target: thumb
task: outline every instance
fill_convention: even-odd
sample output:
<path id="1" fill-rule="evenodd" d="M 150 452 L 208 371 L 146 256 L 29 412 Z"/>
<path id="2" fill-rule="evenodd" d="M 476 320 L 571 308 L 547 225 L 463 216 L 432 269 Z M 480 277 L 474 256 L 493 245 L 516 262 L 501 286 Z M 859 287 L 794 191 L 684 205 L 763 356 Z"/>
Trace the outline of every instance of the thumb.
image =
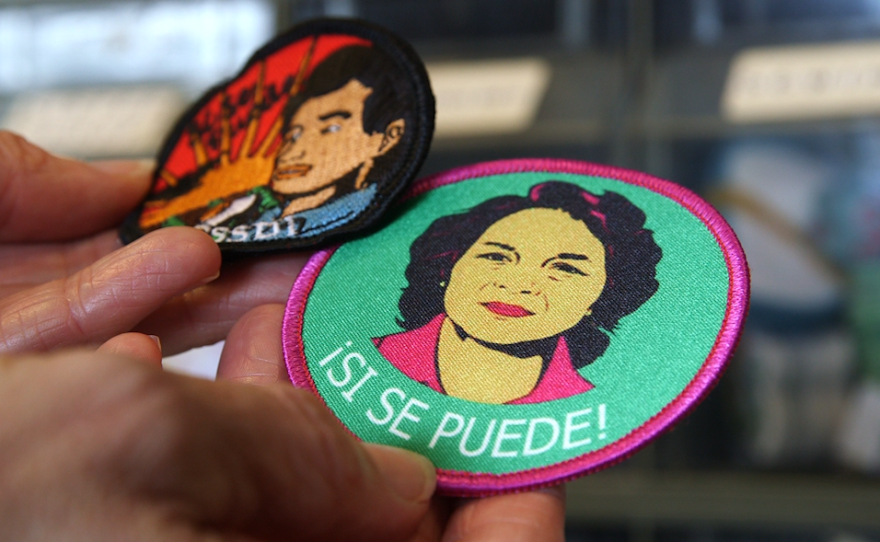
<path id="1" fill-rule="evenodd" d="M 301 434 L 289 439 L 302 449 L 298 466 L 324 478 L 310 479 L 312 486 L 300 494 L 308 500 L 303 506 L 295 505 L 290 514 L 301 513 L 305 523 L 313 527 L 315 539 L 369 539 L 368 533 L 389 533 L 375 538 L 391 539 L 394 533 L 402 533 L 415 526 L 426 510 L 427 501 L 436 484 L 434 467 L 423 457 L 401 449 L 356 442 L 318 399 L 306 391 L 293 388 L 287 381 L 280 341 L 284 305 L 266 305 L 251 311 L 240 320 L 228 335 L 221 359 L 217 385 L 239 385 L 243 382 L 263 385 L 289 403 L 292 414 L 284 417 L 285 429 Z M 329 482 L 333 488 L 329 492 L 313 489 Z M 337 529 L 349 529 L 354 536 L 341 536 Z M 299 528 L 296 535 L 303 536 Z"/>
<path id="2" fill-rule="evenodd" d="M 172 432 L 185 437 L 186 445 L 169 448 L 178 456 L 137 483 L 162 501 L 188 503 L 176 516 L 189 523 L 211 526 L 218 531 L 240 532 L 259 539 L 336 540 L 404 540 L 414 532 L 425 513 L 436 484 L 434 468 L 428 460 L 406 450 L 364 445 L 347 433 L 322 403 L 309 393 L 286 384 L 263 387 L 227 382 L 212 383 L 190 379 L 179 381 L 191 390 L 186 426 Z"/>

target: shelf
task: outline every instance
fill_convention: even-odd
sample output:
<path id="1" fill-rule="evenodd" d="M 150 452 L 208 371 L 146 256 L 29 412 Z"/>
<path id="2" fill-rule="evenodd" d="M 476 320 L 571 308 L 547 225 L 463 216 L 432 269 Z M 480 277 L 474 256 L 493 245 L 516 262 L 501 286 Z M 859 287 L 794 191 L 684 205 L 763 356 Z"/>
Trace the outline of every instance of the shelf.
<path id="1" fill-rule="evenodd" d="M 806 134 L 851 131 L 868 122 L 878 122 L 880 116 L 845 116 L 774 122 L 734 123 L 725 120 L 720 113 L 720 104 L 730 66 L 737 53 L 744 49 L 730 49 L 725 50 L 694 49 L 664 56 L 655 60 L 647 94 L 644 119 L 631 119 L 625 131 L 632 136 L 656 140 L 697 139 L 713 139 L 742 136 L 802 136 Z"/>
<path id="2" fill-rule="evenodd" d="M 574 524 L 590 522 L 644 522 L 669 525 L 699 525 L 775 528 L 841 528 L 880 532 L 880 481 L 840 475 L 762 474 L 743 472 L 679 471 L 645 471 L 638 469 L 617 468 L 580 479 L 568 485 L 567 518 Z"/>
<path id="3" fill-rule="evenodd" d="M 505 148 L 528 148 L 548 146 L 569 145 L 573 144 L 582 145 L 598 144 L 607 141 L 610 134 L 606 124 L 597 119 L 579 120 L 547 120 L 541 119 L 533 126 L 522 132 L 464 137 L 436 138 L 432 144 L 432 152 L 446 153 L 462 150 Z"/>
<path id="4" fill-rule="evenodd" d="M 524 131 L 513 133 L 497 133 L 460 137 L 436 137 L 432 145 L 432 153 L 446 153 L 479 149 L 522 149 L 527 153 L 529 148 L 565 145 L 588 145 L 607 142 L 612 133 L 610 126 L 623 87 L 623 71 L 621 63 L 614 55 L 591 52 L 546 51 L 540 56 L 548 61 L 551 67 L 550 81 L 533 124 Z M 426 57 L 427 62 L 449 60 L 449 57 Z M 466 60 L 479 60 L 474 57 Z M 491 59 L 505 58 L 496 56 Z"/>
<path id="5" fill-rule="evenodd" d="M 777 122 L 733 123 L 722 118 L 719 105 L 730 65 L 738 50 L 694 49 L 655 58 L 645 93 L 645 105 L 641 110 L 633 104 L 623 105 L 626 84 L 623 61 L 620 56 L 608 53 L 554 51 L 547 49 L 542 55 L 552 66 L 551 82 L 533 125 L 524 132 L 435 139 L 431 152 L 445 154 L 477 150 L 499 151 L 559 146 L 610 144 L 641 140 L 666 141 L 712 139 L 747 136 L 763 136 L 798 137 L 811 134 L 852 132 L 872 123 L 880 123 L 880 116 L 827 118 Z M 449 60 L 449 56 L 428 58 Z"/>

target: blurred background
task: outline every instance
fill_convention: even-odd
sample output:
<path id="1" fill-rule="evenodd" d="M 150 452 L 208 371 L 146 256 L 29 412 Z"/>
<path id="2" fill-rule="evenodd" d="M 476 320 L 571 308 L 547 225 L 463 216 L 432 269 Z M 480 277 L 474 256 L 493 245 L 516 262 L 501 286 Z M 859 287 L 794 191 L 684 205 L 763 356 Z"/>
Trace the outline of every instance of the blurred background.
<path id="1" fill-rule="evenodd" d="M 16 131 L 58 153 L 85 158 L 153 157 L 177 115 L 209 86 L 234 73 L 254 50 L 278 31 L 307 18 L 325 15 L 361 17 L 379 23 L 409 39 L 427 62 L 438 103 L 438 131 L 423 174 L 484 160 L 531 156 L 572 158 L 643 170 L 696 190 L 723 210 L 743 242 L 752 270 L 753 298 L 746 332 L 727 376 L 696 412 L 660 439 L 619 466 L 569 485 L 569 541 L 846 541 L 880 540 L 880 0 L 196 0 L 84 1 L 0 0 L 0 127 Z M 219 350 L 218 345 L 166 360 L 168 367 L 212 378 Z"/>

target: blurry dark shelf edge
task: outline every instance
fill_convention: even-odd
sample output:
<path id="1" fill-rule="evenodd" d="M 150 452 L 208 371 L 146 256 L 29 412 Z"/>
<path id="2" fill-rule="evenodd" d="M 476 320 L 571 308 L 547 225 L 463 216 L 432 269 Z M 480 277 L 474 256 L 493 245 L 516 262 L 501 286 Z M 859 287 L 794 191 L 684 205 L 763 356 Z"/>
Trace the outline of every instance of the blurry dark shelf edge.
<path id="1" fill-rule="evenodd" d="M 715 139 L 742 137 L 793 137 L 816 134 L 856 132 L 865 129 L 868 124 L 875 127 L 880 125 L 880 114 L 853 118 L 831 118 L 778 122 L 766 122 L 743 124 L 730 123 L 716 116 L 665 119 L 652 121 L 641 127 L 629 127 L 626 131 L 630 136 L 659 141 Z"/>
<path id="2" fill-rule="evenodd" d="M 623 67 L 618 56 L 592 51 L 580 51 L 552 50 L 546 47 L 540 47 L 532 50 L 508 48 L 505 54 L 492 54 L 498 51 L 482 50 L 479 56 L 462 56 L 439 54 L 429 54 L 424 57 L 429 66 L 434 62 L 484 61 L 502 60 L 527 56 L 539 57 L 550 64 L 551 72 L 548 87 L 542 99 L 534 122 L 529 128 L 516 133 L 447 137 L 436 137 L 432 149 L 443 151 L 460 149 L 519 146 L 571 144 L 591 144 L 609 139 L 608 127 L 612 124 L 622 91 L 623 79 Z"/>
<path id="3" fill-rule="evenodd" d="M 648 522 L 670 526 L 701 524 L 709 526 L 750 526 L 762 528 L 848 528 L 880 532 L 880 480 L 842 474 L 791 474 L 719 471 L 671 471 L 619 468 L 601 472 L 569 483 L 567 487 L 567 519 L 574 524 L 620 522 Z"/>
<path id="4" fill-rule="evenodd" d="M 594 52 L 538 51 L 553 67 L 551 82 L 533 125 L 520 133 L 435 138 L 433 149 L 441 153 L 461 150 L 580 144 L 620 143 L 621 139 L 665 141 L 727 138 L 753 136 L 800 136 L 810 134 L 859 131 L 869 125 L 880 126 L 880 112 L 860 115 L 735 123 L 724 118 L 720 112 L 720 103 L 730 63 L 740 49 L 693 49 L 660 56 L 653 63 L 645 94 L 645 104 L 640 108 L 622 99 L 625 87 L 623 62 L 620 56 Z M 454 56 L 428 58 L 428 60 L 451 60 Z"/>
<path id="5" fill-rule="evenodd" d="M 779 122 L 769 122 L 734 124 L 715 116 L 657 119 L 642 124 L 635 122 L 629 123 L 618 131 L 597 119 L 581 120 L 550 120 L 537 119 L 534 125 L 521 132 L 514 133 L 437 137 L 432 144 L 432 152 L 448 153 L 476 149 L 488 150 L 553 145 L 590 145 L 611 143 L 611 138 L 615 136 L 638 140 L 670 141 L 683 140 L 721 139 L 739 137 L 794 137 L 812 134 L 854 132 L 880 127 L 880 114 L 855 118 L 832 118 Z"/>
<path id="6" fill-rule="evenodd" d="M 516 147 L 530 147 L 550 145 L 585 144 L 595 144 L 605 142 L 610 135 L 606 125 L 597 120 L 580 121 L 576 120 L 567 121 L 563 120 L 539 121 L 524 131 L 512 133 L 460 136 L 436 137 L 432 143 L 432 152 L 452 152 L 464 150 Z"/>
<path id="7" fill-rule="evenodd" d="M 821 133 L 858 131 L 868 126 L 880 126 L 880 113 L 858 117 L 845 117 L 736 124 L 724 119 L 718 109 L 730 63 L 737 50 L 691 49 L 660 56 L 653 61 L 642 106 L 627 100 L 624 61 L 620 54 L 591 50 L 568 50 L 552 47 L 548 43 L 537 42 L 536 47 L 507 48 L 506 53 L 500 53 L 497 47 L 487 47 L 478 54 L 465 55 L 453 47 L 425 47 L 427 62 L 486 60 L 500 60 L 525 56 L 538 56 L 548 61 L 552 71 L 548 88 L 532 125 L 521 132 L 435 137 L 431 153 L 452 154 L 477 150 L 486 154 L 518 152 L 530 155 L 543 148 L 557 146 L 619 145 L 631 141 L 670 142 L 680 140 L 719 139 L 748 136 L 798 136 Z M 0 94 L 0 118 L 16 96 L 12 94 Z"/>
<path id="8" fill-rule="evenodd" d="M 759 122 L 737 123 L 725 119 L 719 109 L 730 66 L 736 55 L 746 49 L 733 47 L 723 49 L 692 49 L 660 56 L 654 61 L 646 93 L 644 112 L 641 117 L 633 116 L 628 119 L 625 132 L 631 136 L 657 140 L 694 139 L 713 139 L 743 136 L 795 136 L 813 133 L 844 132 L 856 130 L 868 123 L 880 124 L 880 112 L 831 117 L 821 117 Z"/>

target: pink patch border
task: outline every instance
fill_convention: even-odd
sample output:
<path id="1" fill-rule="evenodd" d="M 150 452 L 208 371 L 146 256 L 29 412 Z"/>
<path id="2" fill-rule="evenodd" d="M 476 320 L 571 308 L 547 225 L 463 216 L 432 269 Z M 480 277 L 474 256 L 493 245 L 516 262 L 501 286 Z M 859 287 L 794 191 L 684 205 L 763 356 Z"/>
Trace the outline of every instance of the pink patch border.
<path id="1" fill-rule="evenodd" d="M 700 369 L 683 391 L 656 415 L 624 437 L 600 449 L 557 464 L 502 475 L 438 469 L 438 492 L 447 495 L 469 497 L 482 497 L 506 492 L 530 490 L 565 482 L 619 463 L 633 454 L 692 410 L 711 390 L 723 373 L 737 345 L 748 309 L 749 297 L 749 272 L 744 253 L 732 229 L 717 211 L 693 192 L 679 185 L 641 172 L 610 166 L 563 159 L 514 159 L 488 162 L 457 168 L 418 180 L 402 197 L 401 202 L 435 188 L 480 177 L 524 172 L 563 173 L 608 178 L 643 187 L 674 200 L 701 220 L 722 248 L 730 278 L 726 313 L 714 345 Z M 306 366 L 302 336 L 303 317 L 309 295 L 320 272 L 339 246 L 317 252 L 307 263 L 294 284 L 286 307 L 282 336 L 285 358 L 291 380 L 295 386 L 310 390 L 323 400 Z"/>

